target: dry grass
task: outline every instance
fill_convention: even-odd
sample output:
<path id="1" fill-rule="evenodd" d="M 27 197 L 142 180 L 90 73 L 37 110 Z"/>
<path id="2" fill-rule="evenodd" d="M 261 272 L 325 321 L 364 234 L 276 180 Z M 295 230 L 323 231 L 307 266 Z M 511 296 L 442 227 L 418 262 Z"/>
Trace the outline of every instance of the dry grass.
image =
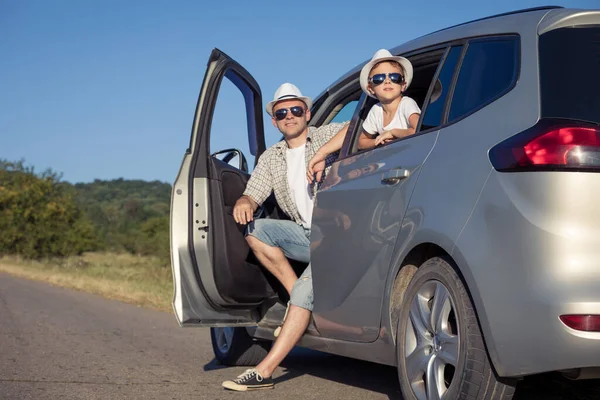
<path id="1" fill-rule="evenodd" d="M 71 257 L 64 259 L 41 261 L 26 260 L 12 256 L 0 257 L 0 271 L 21 277 L 47 282 L 58 286 L 71 288 L 138 305 L 171 312 L 171 303 L 173 290 L 170 266 L 164 264 L 154 257 L 144 257 L 127 254 L 101 253 L 86 253 L 81 256 Z"/>

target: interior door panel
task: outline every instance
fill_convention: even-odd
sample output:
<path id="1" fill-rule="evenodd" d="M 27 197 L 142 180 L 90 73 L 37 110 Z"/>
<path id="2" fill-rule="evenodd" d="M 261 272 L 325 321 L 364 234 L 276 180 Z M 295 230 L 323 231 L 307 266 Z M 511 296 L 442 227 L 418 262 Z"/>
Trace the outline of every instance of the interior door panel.
<path id="1" fill-rule="evenodd" d="M 212 156 L 210 163 L 210 197 L 213 226 L 215 231 L 210 237 L 209 244 L 212 248 L 213 260 L 213 268 L 216 286 L 223 299 L 232 305 L 259 303 L 273 293 L 260 266 L 256 263 L 248 262 L 254 260 L 248 245 L 244 237 L 245 226 L 236 223 L 233 218 L 233 208 L 237 200 L 244 192 L 249 175 Z"/>

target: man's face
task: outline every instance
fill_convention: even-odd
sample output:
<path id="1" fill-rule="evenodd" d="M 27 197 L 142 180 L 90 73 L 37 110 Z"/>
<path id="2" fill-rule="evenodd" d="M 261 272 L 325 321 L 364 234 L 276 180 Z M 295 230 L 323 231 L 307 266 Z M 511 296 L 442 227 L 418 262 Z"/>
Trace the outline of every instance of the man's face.
<path id="1" fill-rule="evenodd" d="M 374 95 L 382 102 L 390 101 L 398 98 L 403 90 L 405 89 L 405 85 L 403 77 L 404 75 L 402 69 L 393 63 L 383 62 L 374 67 L 370 72 L 369 76 L 370 80 L 376 75 L 381 74 L 385 75 L 385 80 L 381 83 L 377 85 L 372 82 L 369 83 L 369 91 Z M 401 74 L 402 78 L 402 83 L 394 83 L 390 80 L 389 75 L 391 73 Z"/>
<path id="2" fill-rule="evenodd" d="M 272 121 L 274 126 L 278 128 L 281 133 L 287 138 L 296 136 L 303 132 L 307 128 L 307 124 L 310 119 L 310 112 L 306 107 L 305 103 L 299 100 L 292 99 L 280 101 L 273 106 L 273 114 Z M 300 116 L 293 115 L 294 113 L 298 114 L 301 109 L 302 115 Z"/>

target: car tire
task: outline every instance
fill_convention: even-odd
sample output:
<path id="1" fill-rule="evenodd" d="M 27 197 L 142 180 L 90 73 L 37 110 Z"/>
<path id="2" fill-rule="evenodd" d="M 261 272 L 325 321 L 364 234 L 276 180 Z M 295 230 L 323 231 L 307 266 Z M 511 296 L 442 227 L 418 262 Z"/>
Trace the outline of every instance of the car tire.
<path id="1" fill-rule="evenodd" d="M 425 399 L 461 399 L 510 400 L 513 396 L 516 384 L 515 380 L 502 379 L 497 376 L 489 359 L 473 305 L 465 287 L 450 261 L 440 257 L 436 257 L 427 261 L 418 269 L 408 286 L 403 299 L 397 329 L 396 353 L 400 386 L 404 400 Z"/>
<path id="2" fill-rule="evenodd" d="M 212 345 L 216 360 L 222 365 L 233 366 L 254 366 L 264 359 L 270 349 L 272 342 L 263 340 L 259 340 L 252 338 L 244 327 L 219 327 L 219 328 L 210 328 Z"/>

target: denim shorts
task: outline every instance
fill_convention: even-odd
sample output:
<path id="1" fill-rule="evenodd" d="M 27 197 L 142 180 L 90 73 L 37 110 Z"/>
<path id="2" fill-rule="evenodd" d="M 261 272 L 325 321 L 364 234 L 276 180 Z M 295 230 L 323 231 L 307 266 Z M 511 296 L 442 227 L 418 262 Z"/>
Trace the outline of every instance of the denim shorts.
<path id="1" fill-rule="evenodd" d="M 290 298 L 290 303 L 294 305 L 305 309 L 311 311 L 313 310 L 313 299 L 314 301 L 312 278 L 311 264 L 309 264 L 299 278 L 294 284 Z"/>
<path id="2" fill-rule="evenodd" d="M 246 234 L 254 237 L 269 246 L 281 248 L 285 256 L 290 259 L 308 263 L 310 262 L 310 242 L 311 230 L 305 228 L 293 221 L 286 220 L 264 219 L 257 219 L 250 223 L 247 228 Z M 313 292 L 311 268 L 309 264 L 299 279 L 295 282 L 290 297 L 291 304 L 312 311 L 313 307 Z"/>

